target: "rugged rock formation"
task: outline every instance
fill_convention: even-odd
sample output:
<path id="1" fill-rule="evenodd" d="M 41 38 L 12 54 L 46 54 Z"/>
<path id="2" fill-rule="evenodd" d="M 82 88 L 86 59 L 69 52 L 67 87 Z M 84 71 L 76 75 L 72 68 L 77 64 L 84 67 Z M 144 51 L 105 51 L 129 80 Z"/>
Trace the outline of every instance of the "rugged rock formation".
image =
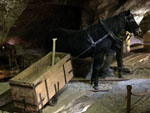
<path id="1" fill-rule="evenodd" d="M 28 2 L 28 0 L 0 0 L 0 42 L 4 41 L 3 40 L 7 35 L 12 26 L 22 12 L 26 7 L 26 6 Z"/>
<path id="2" fill-rule="evenodd" d="M 148 0 L 94 0 L 50 0 L 52 1 L 46 0 L 12 0 L 14 1 L 6 0 L 0 0 L 0 15 L 1 13 L 0 22 L 0 42 L 4 41 L 3 38 L 7 41 L 6 37 L 11 39 L 15 37 L 16 38 L 12 40 L 17 40 L 17 41 L 21 39 L 29 41 L 28 39 L 33 39 L 34 40 L 32 44 L 37 42 L 37 39 L 41 40 L 40 39 L 39 37 L 45 37 L 46 33 L 48 33 L 48 30 L 51 29 L 58 27 L 63 27 L 71 29 L 78 29 L 83 28 L 91 24 L 96 22 L 99 16 L 100 16 L 104 19 L 112 16 L 124 10 L 130 9 L 134 14 L 136 19 L 140 23 L 143 18 L 143 20 L 141 24 L 142 27 L 144 32 L 148 31 L 150 26 L 146 23 L 149 23 L 149 16 L 144 17 L 146 14 L 147 16 L 150 11 L 150 1 Z"/>

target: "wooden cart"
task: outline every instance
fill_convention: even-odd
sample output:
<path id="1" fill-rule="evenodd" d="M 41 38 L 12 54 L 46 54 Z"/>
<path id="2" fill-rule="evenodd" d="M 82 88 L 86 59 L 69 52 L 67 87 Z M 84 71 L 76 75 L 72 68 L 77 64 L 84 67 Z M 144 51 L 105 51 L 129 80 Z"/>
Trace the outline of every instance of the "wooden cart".
<path id="1" fill-rule="evenodd" d="M 41 59 L 32 65 L 16 76 L 9 81 L 11 88 L 12 97 L 14 101 L 15 106 L 19 108 L 21 108 L 27 111 L 34 112 L 41 110 L 44 105 L 49 102 L 52 97 L 62 88 L 63 88 L 65 84 L 67 84 L 69 80 L 73 77 L 72 66 L 69 54 L 61 53 L 56 53 L 55 61 L 55 65 L 53 66 L 51 66 L 51 60 L 52 54 L 51 52 L 45 56 Z"/>

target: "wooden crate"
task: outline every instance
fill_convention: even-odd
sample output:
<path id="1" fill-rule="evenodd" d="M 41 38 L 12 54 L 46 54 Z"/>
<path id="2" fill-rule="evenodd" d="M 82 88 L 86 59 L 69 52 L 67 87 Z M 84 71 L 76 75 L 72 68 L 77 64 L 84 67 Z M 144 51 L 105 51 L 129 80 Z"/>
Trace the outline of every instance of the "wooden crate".
<path id="1" fill-rule="evenodd" d="M 71 60 L 68 59 L 70 59 L 70 55 L 69 54 L 61 53 L 56 53 L 56 58 L 55 65 L 53 66 L 51 66 L 51 61 L 52 53 L 49 53 L 41 59 L 32 65 L 16 76 L 9 81 L 11 88 L 12 97 L 14 101 L 16 107 L 25 109 L 26 111 L 35 112 L 33 111 L 38 111 L 55 95 L 60 89 L 64 87 L 64 86 L 68 81 L 72 79 L 73 75 L 72 68 Z"/>

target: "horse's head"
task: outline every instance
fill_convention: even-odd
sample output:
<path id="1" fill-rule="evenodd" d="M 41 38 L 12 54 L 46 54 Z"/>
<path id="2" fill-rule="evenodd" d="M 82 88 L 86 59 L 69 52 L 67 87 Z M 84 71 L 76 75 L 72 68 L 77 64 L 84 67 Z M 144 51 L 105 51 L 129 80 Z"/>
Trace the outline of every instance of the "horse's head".
<path id="1" fill-rule="evenodd" d="M 134 35 L 139 36 L 141 34 L 141 30 L 139 26 L 135 20 L 133 14 L 131 13 L 130 12 L 129 10 L 124 12 L 125 16 L 125 30 L 129 31 L 130 33 L 134 33 Z"/>

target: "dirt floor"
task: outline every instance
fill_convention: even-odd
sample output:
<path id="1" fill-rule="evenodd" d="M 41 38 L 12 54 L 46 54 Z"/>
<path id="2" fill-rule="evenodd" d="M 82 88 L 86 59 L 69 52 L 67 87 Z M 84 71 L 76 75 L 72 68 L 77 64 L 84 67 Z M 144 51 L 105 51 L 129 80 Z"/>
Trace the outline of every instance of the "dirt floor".
<path id="1" fill-rule="evenodd" d="M 126 85 L 132 85 L 132 89 L 133 93 L 138 94 L 142 94 L 146 93 L 146 95 L 137 97 L 132 96 L 132 104 L 133 108 L 131 113 L 150 113 L 150 107 L 149 109 L 150 103 L 150 92 L 147 93 L 148 90 L 150 90 L 150 79 L 130 79 L 132 80 L 120 81 L 121 82 L 115 81 L 108 82 L 101 81 L 99 85 L 101 90 L 102 91 L 96 92 L 94 92 L 93 89 L 89 83 L 81 82 L 78 81 L 74 82 L 70 82 L 59 92 L 58 97 L 58 101 L 56 105 L 54 106 L 47 105 L 43 108 L 42 112 L 45 113 L 94 113 L 125 113 L 126 111 Z M 0 113 L 13 113 L 11 112 L 20 113 L 24 113 L 18 109 L 14 108 L 13 105 L 10 95 L 5 95 L 5 98 L 0 97 L 0 105 L 4 104 L 7 104 L 5 106 L 0 107 Z M 7 91 L 5 90 L 10 88 L 8 84 L 9 83 L 1 83 L 0 86 L 2 87 L 1 92 Z M 10 103 L 8 104 L 5 103 Z"/>
<path id="2" fill-rule="evenodd" d="M 113 87 L 111 91 L 102 97 L 101 100 L 97 100 L 85 113 L 126 113 L 126 100 L 127 102 L 126 95 L 127 95 L 126 90 L 126 86 L 128 85 L 132 85 L 132 93 L 135 94 L 141 94 L 138 96 L 131 96 L 131 113 L 150 113 L 150 79 L 131 79 L 133 80 L 119 82 L 116 86 Z"/>
<path id="3" fill-rule="evenodd" d="M 107 91 L 98 92 L 93 92 L 93 89 L 90 84 L 81 82 L 70 82 L 59 92 L 58 97 L 58 101 L 56 105 L 54 106 L 52 106 L 46 105 L 43 110 L 43 113 L 79 113 L 85 111 L 90 106 L 97 100 L 101 99 L 101 98 L 106 92 L 112 88 L 112 84 L 111 84 L 101 85 L 101 89 L 103 90 L 105 89 Z M 22 113 L 22 111 L 18 109 L 16 109 L 13 105 L 12 100 L 10 95 L 7 95 L 6 95 L 9 89 L 9 85 L 10 84 L 2 82 L 4 83 L 0 83 L 0 86 L 4 88 L 1 89 L 1 91 L 3 95 L 0 96 L 0 113 L 3 112 L 12 113 L 10 112 Z M 10 92 L 8 93 L 10 94 Z"/>

